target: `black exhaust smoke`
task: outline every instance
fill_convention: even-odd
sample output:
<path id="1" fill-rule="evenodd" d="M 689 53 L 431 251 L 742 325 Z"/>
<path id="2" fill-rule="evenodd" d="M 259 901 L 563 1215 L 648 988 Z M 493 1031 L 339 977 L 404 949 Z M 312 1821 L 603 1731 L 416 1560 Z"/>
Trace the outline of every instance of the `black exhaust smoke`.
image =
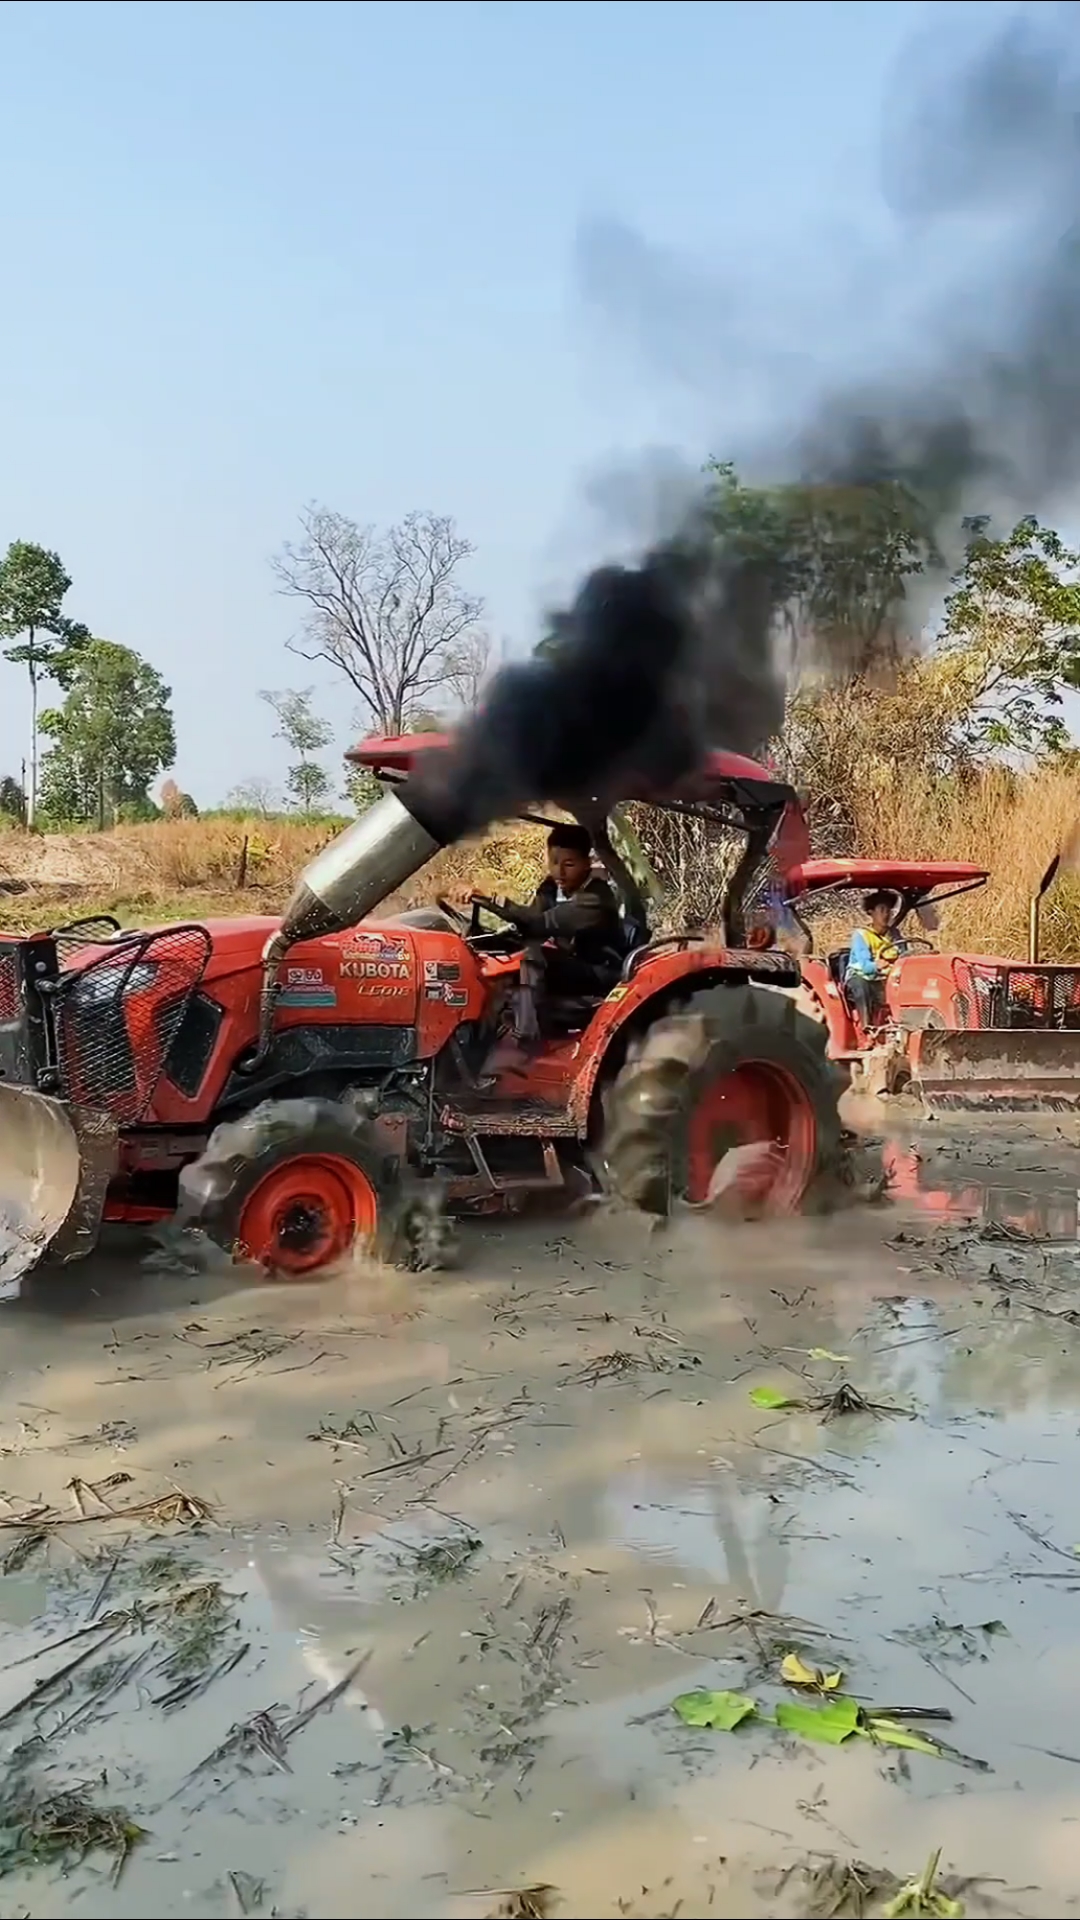
<path id="1" fill-rule="evenodd" d="M 702 522 L 646 555 L 638 567 L 601 567 L 587 578 L 570 609 L 554 617 L 544 651 L 499 673 L 479 711 L 460 729 L 448 754 L 429 755 L 400 791 L 402 800 L 430 833 L 457 839 L 513 814 L 529 801 L 548 800 L 570 806 L 588 801 L 603 803 L 673 783 L 694 766 L 715 740 L 750 753 L 775 733 L 783 714 L 784 683 L 775 668 L 771 628 L 776 605 L 767 573 L 725 555 Z"/>
<path id="2" fill-rule="evenodd" d="M 989 238 L 972 250 L 966 282 L 925 301 L 903 366 L 875 361 L 866 341 L 847 360 L 867 370 L 857 382 L 817 378 L 816 390 L 791 391 L 792 367 L 807 364 L 803 341 L 750 369 L 770 392 L 767 419 L 745 451 L 746 468 L 760 478 L 853 487 L 898 482 L 921 508 L 929 568 L 957 555 L 963 514 L 992 509 L 1033 514 L 1080 477 L 1080 11 L 1071 6 L 1047 23 L 1022 13 L 966 53 L 932 29 L 898 74 L 890 96 L 883 186 L 901 228 L 896 293 L 910 306 L 933 223 L 976 215 Z M 414 774 L 400 796 L 431 833 L 455 839 L 540 798 L 568 803 L 669 784 L 692 768 L 706 745 L 759 754 L 781 725 L 785 689 L 776 646 L 779 606 L 775 578 L 751 558 L 723 550 L 702 509 L 672 540 L 659 545 L 634 568 L 601 568 L 587 579 L 569 610 L 552 620 L 547 656 L 504 669 L 446 757 Z M 609 224 L 585 236 L 581 260 L 585 290 L 621 327 L 630 322 L 653 357 L 686 375 L 687 322 L 703 321 L 703 358 L 710 367 L 738 300 L 711 301 L 643 243 Z M 893 634 L 922 627 L 928 589 L 916 579 L 894 610 Z M 817 635 L 817 666 L 843 668 L 848 636 Z M 799 275 L 782 262 L 783 301 Z"/>
<path id="3" fill-rule="evenodd" d="M 858 381 L 807 375 L 804 339 L 767 360 L 757 348 L 762 329 L 751 323 L 744 367 L 733 365 L 734 385 L 768 392 L 767 416 L 744 441 L 741 464 L 757 479 L 853 486 L 898 481 L 924 508 L 929 554 L 956 552 L 961 513 L 995 509 L 1034 514 L 1080 477 L 1080 9 L 1068 7 L 1048 20 L 1020 13 L 962 60 L 933 25 L 887 100 L 886 195 L 901 224 L 895 300 L 910 312 L 935 222 L 969 220 L 983 249 L 957 244 L 937 256 L 967 260 L 960 283 L 923 301 L 906 353 L 874 355 L 867 340 L 844 341 L 845 363 L 864 370 Z M 534 801 L 598 802 L 675 783 L 710 745 L 759 754 L 782 723 L 785 686 L 776 648 L 782 568 L 723 547 L 703 504 L 634 567 L 603 567 L 589 576 L 568 609 L 554 617 L 541 655 L 502 670 L 447 752 L 433 757 L 307 870 L 287 915 L 283 940 L 348 924 L 373 907 L 436 849 Z M 688 332 L 696 320 L 711 368 L 717 338 L 730 337 L 741 283 L 717 301 L 627 231 L 609 225 L 585 235 L 581 257 L 586 293 L 624 327 L 630 323 L 653 359 L 686 373 Z M 779 262 L 776 306 L 788 311 L 802 263 Z M 906 608 L 912 630 L 922 625 L 926 584 Z M 837 287 L 838 314 L 864 310 L 849 288 Z M 971 8 L 973 30 L 985 30 L 986 13 Z M 887 286 L 878 289 L 877 309 L 891 305 Z"/>

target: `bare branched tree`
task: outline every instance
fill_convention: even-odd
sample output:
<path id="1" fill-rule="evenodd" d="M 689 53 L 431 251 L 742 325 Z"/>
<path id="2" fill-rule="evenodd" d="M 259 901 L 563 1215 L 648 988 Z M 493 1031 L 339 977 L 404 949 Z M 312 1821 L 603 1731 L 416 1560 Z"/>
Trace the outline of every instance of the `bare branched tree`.
<path id="1" fill-rule="evenodd" d="M 391 734 L 406 730 L 417 711 L 437 709 L 447 692 L 460 700 L 469 675 L 465 663 L 477 660 L 484 639 L 478 626 L 484 603 L 461 586 L 456 574 L 475 549 L 458 531 L 451 517 L 415 511 L 383 534 L 324 507 L 312 506 L 301 516 L 303 536 L 297 545 L 287 544 L 272 562 L 280 591 L 305 603 L 304 628 L 289 646 L 307 660 L 324 660 L 343 672 L 360 696 L 372 727 Z"/>
<path id="2" fill-rule="evenodd" d="M 458 706 L 466 710 L 473 710 L 478 706 L 481 695 L 493 668 L 491 637 L 483 630 L 473 629 L 448 656 L 446 684 Z"/>

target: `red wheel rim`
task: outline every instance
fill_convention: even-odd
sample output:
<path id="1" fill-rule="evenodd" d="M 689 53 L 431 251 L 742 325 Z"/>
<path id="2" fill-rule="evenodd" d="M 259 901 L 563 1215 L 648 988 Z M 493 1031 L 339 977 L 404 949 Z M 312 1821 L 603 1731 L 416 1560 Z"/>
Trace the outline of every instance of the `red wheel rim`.
<path id="1" fill-rule="evenodd" d="M 377 1196 L 367 1176 L 349 1160 L 335 1155 L 301 1155 L 282 1163 L 259 1182 L 243 1205 L 238 1234 L 238 1255 L 273 1271 L 295 1276 L 309 1274 L 346 1254 L 356 1239 L 371 1238 L 377 1225 Z"/>
<path id="2" fill-rule="evenodd" d="M 817 1125 L 809 1094 L 789 1072 L 769 1062 L 745 1062 L 730 1073 L 716 1078 L 703 1089 L 690 1114 L 687 1147 L 687 1199 L 698 1204 L 706 1199 L 716 1165 L 730 1149 L 748 1144 L 774 1142 L 785 1149 L 783 1159 L 762 1198 L 771 1211 L 793 1211 L 799 1204 L 809 1184 L 815 1164 Z"/>

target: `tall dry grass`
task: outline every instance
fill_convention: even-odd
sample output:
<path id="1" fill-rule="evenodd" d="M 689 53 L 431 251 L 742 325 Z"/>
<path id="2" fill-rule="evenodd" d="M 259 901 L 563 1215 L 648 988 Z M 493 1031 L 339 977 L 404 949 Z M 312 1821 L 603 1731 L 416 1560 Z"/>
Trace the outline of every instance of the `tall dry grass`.
<path id="1" fill-rule="evenodd" d="M 229 912 L 271 913 L 283 907 L 303 866 L 334 834 L 330 828 L 288 820 L 195 818 L 159 821 L 95 833 L 35 835 L 13 829 L 0 835 L 0 926 L 40 924 L 47 918 L 71 918 L 83 911 L 113 912 L 123 921 Z M 494 892 L 531 895 L 544 869 L 543 830 L 521 824 L 444 851 L 389 903 L 401 907 L 427 901 L 438 893 L 459 894 L 471 886 Z M 5 892 L 4 881 L 15 882 L 18 892 Z"/>
<path id="2" fill-rule="evenodd" d="M 988 887 L 946 903 L 941 910 L 943 944 L 1010 957 L 1026 953 L 1028 901 L 1053 855 L 1080 820 L 1080 773 L 1050 762 L 1029 773 L 1019 775 L 998 767 L 961 782 L 935 780 L 917 770 L 898 774 L 866 801 L 855 798 L 857 852 L 907 858 L 970 861 L 991 869 Z M 1048 959 L 1080 961 L 1080 879 L 1067 875 L 1055 882 L 1045 899 L 1042 918 L 1042 954 Z"/>

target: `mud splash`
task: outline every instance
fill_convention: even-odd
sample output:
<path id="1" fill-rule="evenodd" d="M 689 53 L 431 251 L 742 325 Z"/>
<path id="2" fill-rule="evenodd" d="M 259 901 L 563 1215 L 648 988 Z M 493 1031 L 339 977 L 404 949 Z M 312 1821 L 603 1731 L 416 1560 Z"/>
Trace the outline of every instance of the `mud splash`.
<path id="1" fill-rule="evenodd" d="M 95 1914 L 470 1915 L 504 1909 L 513 1889 L 546 1884 L 557 1915 L 745 1915 L 807 1910 L 783 1870 L 813 1853 L 868 1860 L 907 1878 L 939 1844 L 949 1870 L 988 1877 L 965 1905 L 1023 1915 L 1074 1910 L 1078 1859 L 1074 1717 L 1080 1307 L 1073 1245 L 984 1236 L 986 1220 L 926 1212 L 907 1194 L 890 1207 L 763 1232 L 683 1222 L 665 1238 L 606 1221 L 469 1229 L 462 1272 L 416 1282 L 393 1316 L 373 1311 L 360 1273 L 323 1288 L 248 1288 L 234 1271 L 150 1272 L 104 1257 L 61 1295 L 40 1286 L 5 1312 L 4 1505 L 1 1545 L 33 1542 L 0 1583 L 0 1720 L 7 1755 L 53 1794 L 77 1785 L 145 1830 L 119 1872 L 99 1850 L 67 1873 L 0 1860 L 4 1911 Z M 785 1697 L 778 1664 L 787 1650 L 844 1669 L 844 1687 L 863 1702 L 950 1710 L 934 1727 L 967 1760 L 807 1742 L 761 1724 L 729 1734 L 682 1726 L 670 1702 L 692 1687 L 743 1689 L 766 1707 Z M 177 1675 L 160 1597 L 214 1586 L 228 1621 Z M 1007 1190 L 1038 1170 L 1061 1191 L 1080 1183 L 1077 1149 L 1024 1136 L 989 1169 Z M 927 1192 L 963 1191 L 985 1147 L 937 1134 L 914 1145 Z M 826 1415 L 841 1381 L 901 1413 Z M 172 1487 L 209 1504 L 179 1525 L 162 1497 Z M 89 1644 L 94 1657 L 26 1702 L 29 1690 Z M 750 1398 L 762 1386 L 792 1404 L 771 1412 Z M 151 1519 L 112 1518 L 100 1504 L 154 1510 Z"/>

